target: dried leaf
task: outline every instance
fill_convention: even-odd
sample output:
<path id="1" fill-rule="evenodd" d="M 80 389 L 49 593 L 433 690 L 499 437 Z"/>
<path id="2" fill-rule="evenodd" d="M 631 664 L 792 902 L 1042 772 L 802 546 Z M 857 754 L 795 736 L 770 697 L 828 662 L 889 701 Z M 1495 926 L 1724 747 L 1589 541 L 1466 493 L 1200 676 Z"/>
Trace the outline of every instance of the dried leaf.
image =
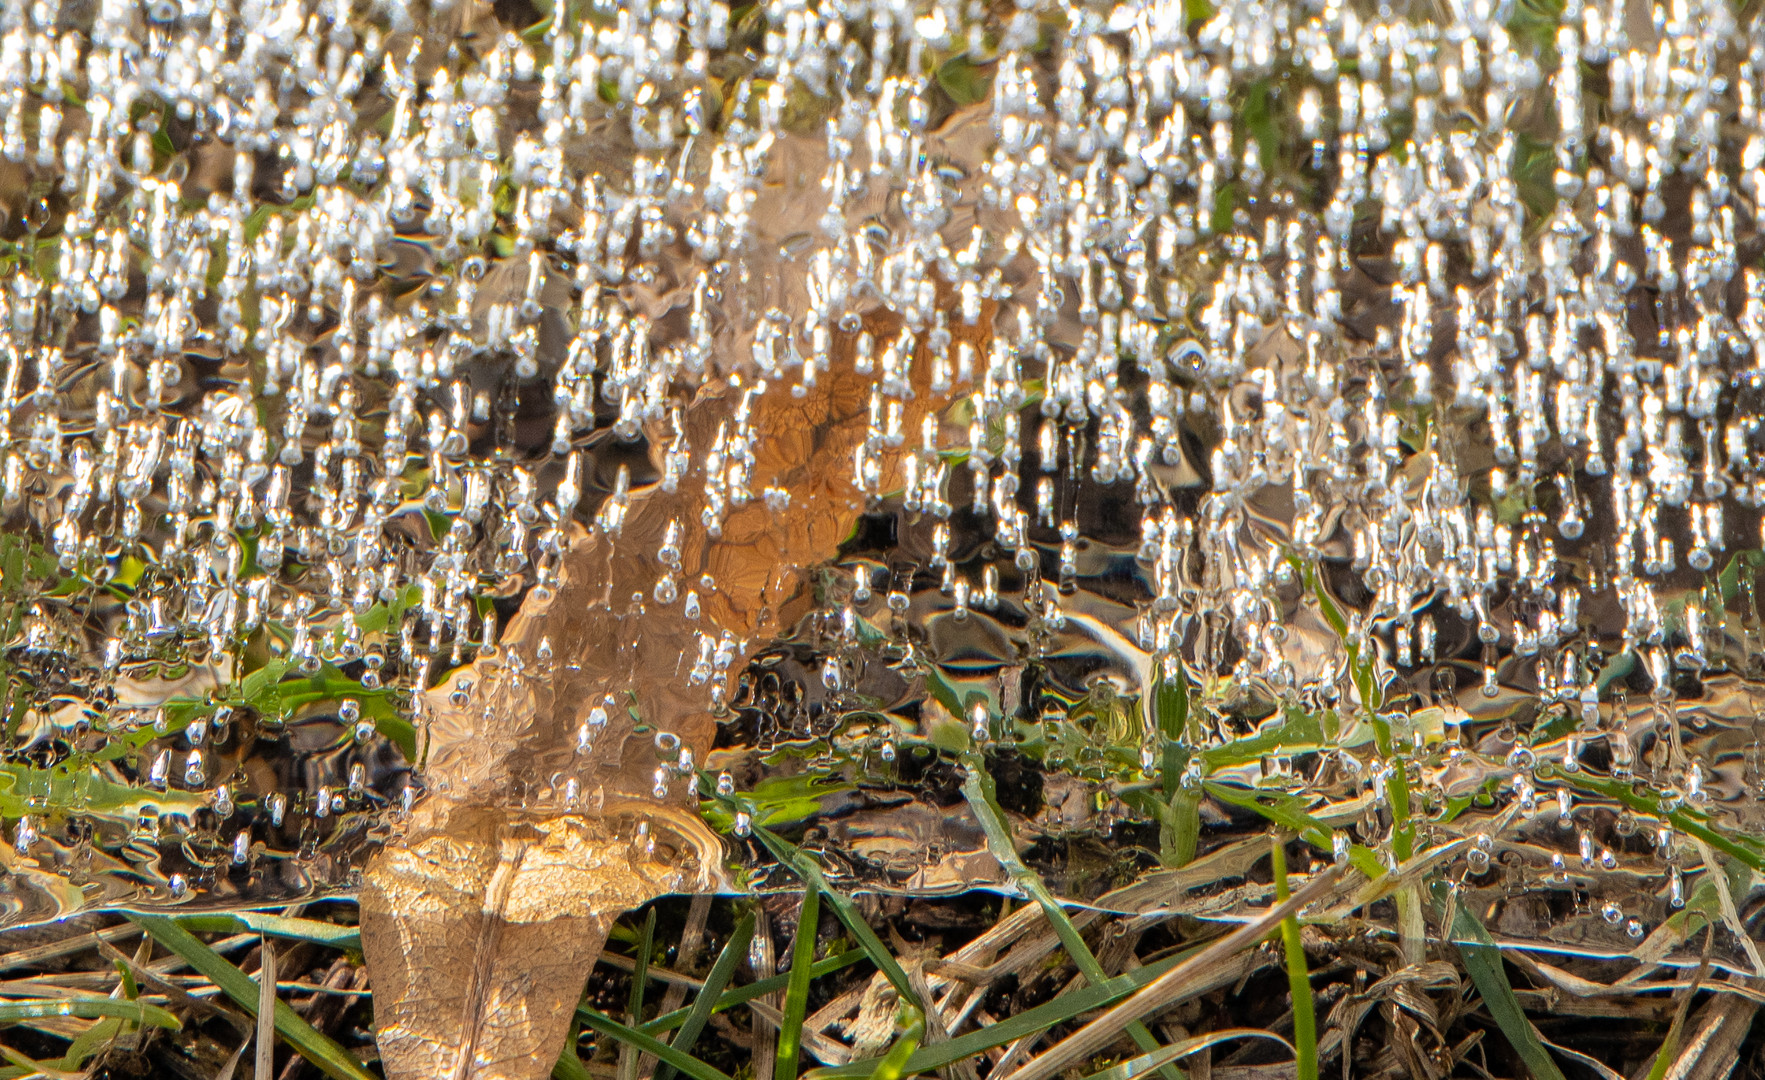
<path id="1" fill-rule="evenodd" d="M 795 621 L 813 607 L 814 595 L 798 581 L 800 568 L 832 555 L 865 506 L 847 471 L 827 464 L 848 461 L 867 434 L 869 382 L 841 364 L 813 392 L 800 400 L 782 389 L 750 399 L 756 430 L 768 433 L 753 449 L 752 486 L 779 486 L 792 494 L 788 509 L 768 508 L 759 498 L 726 511 L 715 544 L 697 528 L 685 530 L 678 570 L 698 592 L 698 614 L 688 615 L 684 601 L 649 603 L 658 579 L 671 571 L 656 558 L 671 521 L 700 521 L 704 486 L 689 476 L 672 495 L 655 488 L 633 493 L 616 540 L 575 530 L 551 588 L 534 588 L 506 629 L 498 655 L 478 660 L 427 694 L 423 734 L 430 794 L 366 871 L 361 898 L 362 944 L 376 992 L 375 1024 L 389 1080 L 541 1080 L 556 1064 L 576 1000 L 615 915 L 670 891 L 714 891 L 721 883 L 721 843 L 698 816 L 692 782 L 663 774 L 667 794 L 657 792 L 659 731 L 673 734 L 697 762 L 710 750 L 714 728 L 708 687 L 686 680 L 701 634 L 734 639 L 733 675 L 763 636 Z M 659 455 L 679 436 L 696 449 L 710 446 L 744 388 L 704 390 L 675 433 L 665 425 L 650 434 Z M 606 714 L 586 754 L 578 748 L 584 722 L 597 707 Z M 905 417 L 916 427 L 923 403 Z"/>
<path id="2" fill-rule="evenodd" d="M 277 973 L 276 955 L 271 941 L 267 937 L 262 940 L 260 951 L 259 998 L 255 1045 L 254 1080 L 271 1080 L 273 1073 L 274 1025 Z"/>
<path id="3" fill-rule="evenodd" d="M 446 829 L 411 838 L 373 863 L 362 894 L 363 946 L 375 980 L 380 1049 L 390 1075 L 459 1078 L 543 1077 L 555 1063 L 578 995 L 615 916 L 683 883 L 678 867 L 658 859 L 627 814 L 625 835 L 615 832 L 619 817 L 597 820 L 578 815 L 524 819 L 486 808 L 450 814 Z M 645 818 L 663 817 L 656 807 Z"/>

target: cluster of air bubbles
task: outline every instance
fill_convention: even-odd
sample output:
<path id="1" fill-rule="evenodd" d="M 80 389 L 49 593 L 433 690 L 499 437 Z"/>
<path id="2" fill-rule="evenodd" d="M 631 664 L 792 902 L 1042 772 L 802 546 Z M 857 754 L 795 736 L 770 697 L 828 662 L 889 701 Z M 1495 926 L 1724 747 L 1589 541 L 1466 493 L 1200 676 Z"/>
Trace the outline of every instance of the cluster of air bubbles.
<path id="1" fill-rule="evenodd" d="M 600 642 L 502 640 L 524 594 L 557 586 L 577 546 L 626 624 L 680 637 L 679 665 L 634 675 L 765 741 L 839 739 L 833 715 L 865 707 L 869 732 L 849 766 L 892 776 L 929 746 L 1028 755 L 1117 795 L 1147 788 L 1195 798 L 1221 778 L 1372 807 L 1332 840 L 1338 862 L 1364 844 L 1400 862 L 1429 818 L 1460 834 L 1469 888 L 1512 864 L 1551 886 L 1624 871 L 1670 812 L 1744 824 L 1765 779 L 1737 780 L 1708 755 L 1727 731 L 1757 748 L 1752 679 L 1765 669 L 1758 572 L 1765 485 L 1765 278 L 1756 202 L 1765 192 L 1765 38 L 1721 0 L 1526 6 L 1456 3 L 1437 24 L 1344 1 L 983 5 L 934 0 L 730 6 L 701 0 L 570 10 L 526 28 L 480 0 L 417 8 L 292 0 L 78 5 L 47 0 L 0 15 L 0 158 L 19 180 L 0 281 L 0 476 L 11 771 L 47 793 L 11 829 L 18 851 L 43 853 L 85 813 L 48 775 L 74 756 L 150 800 L 128 829 L 171 853 L 221 829 L 214 860 L 178 854 L 153 872 L 176 897 L 317 852 L 361 813 L 409 813 L 425 779 L 412 771 L 435 710 L 491 710 L 469 666 L 493 658 L 511 672 L 602 664 Z M 830 561 L 807 660 L 789 690 L 763 692 L 746 667 L 763 643 L 738 583 L 773 571 L 709 572 L 817 515 L 845 516 L 801 562 Z M 576 806 L 645 685 L 565 704 L 558 786 Z M 694 799 L 713 752 L 658 715 L 639 786 L 659 800 Z M 1662 905 L 1685 903 L 1677 840 L 1657 840 Z M 833 549 L 862 511 L 894 539 Z M 1626 901 L 1601 917 L 1633 938 L 1650 918 Z M 975 674 L 979 654 L 1018 675 Z"/>

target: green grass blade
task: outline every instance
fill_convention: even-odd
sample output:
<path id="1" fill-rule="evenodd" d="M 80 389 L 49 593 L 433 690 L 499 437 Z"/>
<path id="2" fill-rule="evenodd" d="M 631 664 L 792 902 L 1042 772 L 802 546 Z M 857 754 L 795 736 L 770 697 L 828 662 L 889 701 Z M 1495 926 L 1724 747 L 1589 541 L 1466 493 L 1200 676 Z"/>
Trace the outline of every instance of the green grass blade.
<path id="1" fill-rule="evenodd" d="M 1333 853 L 1333 840 L 1331 828 L 1304 809 L 1303 799 L 1270 791 L 1258 791 L 1210 780 L 1203 783 L 1206 792 L 1220 801 L 1254 811 L 1272 823 L 1294 832 L 1308 843 L 1322 851 Z M 1351 844 L 1349 850 L 1349 863 L 1372 881 L 1384 876 L 1386 869 L 1374 852 L 1360 844 Z"/>
<path id="2" fill-rule="evenodd" d="M 828 884 L 819 866 L 800 850 L 764 828 L 756 825 L 752 827 L 753 834 L 783 863 L 792 869 L 808 886 L 821 892 L 840 919 L 872 961 L 885 975 L 904 1001 L 919 1004 L 906 975 L 887 946 L 883 944 L 850 899 Z"/>
<path id="3" fill-rule="evenodd" d="M 716 960 L 691 1008 L 670 1044 L 678 1052 L 689 1055 L 700 1034 L 714 1012 L 719 1008 L 724 989 L 747 954 L 755 931 L 756 919 L 750 911 L 741 920 Z M 675 1071 L 672 1066 L 662 1062 L 655 1075 L 655 1080 L 672 1080 Z M 851 950 L 855 957 L 863 955 L 862 950 Z M 647 1025 L 643 1030 L 653 1034 Z"/>
<path id="4" fill-rule="evenodd" d="M 1565 1080 L 1562 1073 L 1543 1045 L 1536 1030 L 1525 1014 L 1511 986 L 1502 963 L 1499 949 L 1485 927 L 1462 905 L 1453 902 L 1452 936 L 1463 964 L 1493 1017 L 1507 1039 L 1537 1080 Z"/>
<path id="5" fill-rule="evenodd" d="M 1181 777 L 1188 755 L 1182 744 L 1188 723 L 1188 696 L 1187 677 L 1180 667 L 1161 664 L 1156 671 L 1150 699 L 1153 723 L 1162 736 L 1163 746 L 1161 769 L 1161 785 L 1167 801 L 1174 800 L 1179 796 Z"/>
<path id="6" fill-rule="evenodd" d="M 924 1034 L 924 1016 L 917 1010 L 912 1010 L 912 1018 L 906 1030 L 895 1041 L 881 1058 L 877 1059 L 876 1064 L 869 1074 L 870 1080 L 900 1080 L 905 1075 L 908 1065 Z"/>
<path id="7" fill-rule="evenodd" d="M 707 1018 L 712 1013 L 724 1011 L 772 993 L 788 989 L 789 973 L 728 990 L 717 997 L 708 1005 Z M 818 962 L 812 968 L 812 978 L 820 978 L 869 958 L 868 952 L 861 948 L 855 948 Z M 682 1028 L 699 1007 L 696 1002 L 692 1008 L 684 1008 L 657 1018 L 638 1028 L 644 1033 L 654 1035 L 676 1028 Z M 744 943 L 742 954 L 736 957 L 738 963 L 747 948 Z"/>
<path id="8" fill-rule="evenodd" d="M 1319 1071 L 1314 1000 L 1297 917 L 1291 916 L 1282 921 L 1281 928 L 1293 1010 L 1294 1048 L 1298 1080 L 1317 1080 Z M 1272 837 L 1273 873 L 1277 903 L 1284 903 L 1291 897 L 1282 835 Z"/>
<path id="9" fill-rule="evenodd" d="M 774 1074 L 775 1080 L 795 1080 L 798 1070 L 803 1022 L 806 1016 L 819 917 L 819 892 L 811 887 L 805 893 L 796 933 L 782 1023 L 779 1030 Z"/>
<path id="10" fill-rule="evenodd" d="M 114 1018 L 106 1018 L 94 1023 L 71 1041 L 59 1064 L 60 1069 L 71 1073 L 76 1072 L 93 1056 L 123 1033 L 127 1022 Z"/>
<path id="11" fill-rule="evenodd" d="M 1028 869 L 1018 857 L 1001 809 L 996 800 L 992 778 L 979 755 L 970 753 L 967 757 L 968 776 L 963 785 L 964 794 L 982 825 L 991 851 L 1022 889 L 1036 900 L 1056 932 L 1069 956 L 1093 986 L 1106 983 L 1109 978 L 1056 898 L 1049 892 L 1040 875 Z M 1126 1032 L 1143 1053 L 1153 1053 L 1160 1045 L 1143 1023 L 1134 1021 L 1127 1026 Z M 1182 1080 L 1184 1074 L 1173 1066 L 1163 1065 L 1159 1071 L 1166 1080 Z"/>
<path id="12" fill-rule="evenodd" d="M 1199 811 L 1201 792 L 1197 790 L 1181 790 L 1169 799 L 1169 812 L 1171 823 L 1171 866 L 1182 867 L 1193 861 L 1197 851 L 1200 829 L 1200 818 Z"/>
<path id="13" fill-rule="evenodd" d="M 1194 859 L 1200 833 L 1199 788 L 1184 789 L 1181 782 L 1191 753 L 1186 746 L 1189 706 L 1188 679 L 1180 664 L 1168 664 L 1158 667 L 1150 699 L 1155 727 L 1162 733 L 1163 747 L 1160 780 L 1167 808 L 1161 819 L 1161 855 L 1169 866 L 1182 867 Z"/>
<path id="14" fill-rule="evenodd" d="M 237 1005 L 255 1016 L 258 1010 L 259 987 L 255 982 L 170 917 L 132 913 L 129 918 L 159 942 L 211 981 Z M 273 1022 L 277 1031 L 295 1050 L 335 1080 L 376 1080 L 343 1046 L 313 1028 L 284 1002 L 277 1000 Z"/>
<path id="15" fill-rule="evenodd" d="M 654 934 L 656 919 L 656 911 L 652 906 L 647 912 L 638 940 L 630 992 L 628 996 L 627 1014 L 632 1024 L 641 1024 L 645 995 L 645 989 L 648 978 L 647 971 L 654 945 Z"/>
<path id="16" fill-rule="evenodd" d="M 1207 793 L 1220 801 L 1254 811 L 1273 823 L 1294 832 L 1311 845 L 1325 851 L 1332 850 L 1332 828 L 1306 811 L 1302 800 L 1292 797 L 1282 798 L 1278 792 L 1260 791 L 1211 780 L 1203 782 Z M 1266 797 L 1271 803 L 1263 802 Z"/>
<path id="17" fill-rule="evenodd" d="M 128 964 L 121 962 L 116 962 L 113 967 L 118 971 L 124 998 L 132 1001 L 139 997 L 139 986 L 132 969 Z"/>
<path id="18" fill-rule="evenodd" d="M 644 920 L 636 937 L 633 970 L 627 1005 L 627 1020 L 632 1025 L 642 1025 L 643 1011 L 650 959 L 653 951 L 656 911 L 653 906 L 646 911 Z M 636 1080 L 639 1069 L 639 1054 L 627 1047 L 620 1057 L 617 1074 L 623 1080 Z"/>
<path id="19" fill-rule="evenodd" d="M 1686 1012 L 1683 1005 L 1676 1010 L 1667 1034 L 1659 1049 L 1645 1080 L 1664 1080 L 1677 1058 Z M 1692 995 L 1686 994 L 1685 1001 L 1689 1001 Z"/>
<path id="20" fill-rule="evenodd" d="M 1765 850 L 1747 846 L 1760 844 L 1760 840 L 1743 832 L 1724 834 L 1711 828 L 1697 816 L 1683 809 L 1672 809 L 1656 796 L 1638 794 L 1628 782 L 1584 776 L 1565 777 L 1576 786 L 1615 800 L 1639 812 L 1665 819 L 1678 829 L 1703 841 L 1757 871 L 1765 872 Z"/>
<path id="21" fill-rule="evenodd" d="M 591 1075 L 578 1055 L 582 1023 L 573 1016 L 563 1048 L 552 1072 L 553 1080 L 590 1080 Z"/>
<path id="22" fill-rule="evenodd" d="M 78 1072 L 87 1060 L 122 1034 L 128 1025 L 128 1020 L 114 1016 L 100 1020 L 72 1039 L 60 1063 L 60 1067 L 67 1072 Z M 125 962 L 118 962 L 114 965 L 119 974 L 122 1001 L 116 1001 L 114 995 L 103 999 L 117 1004 L 138 1005 L 139 987 L 132 968 Z M 175 1017 L 166 1012 L 165 1017 L 175 1026 L 181 1026 Z M 46 1001 L 42 1004 L 59 1005 L 59 1001 Z M 137 1018 L 136 1025 L 144 1026 L 143 1021 Z M 155 1024 L 167 1026 L 156 1019 Z"/>
<path id="23" fill-rule="evenodd" d="M 359 952 L 361 948 L 359 928 L 308 919 L 286 917 L 257 912 L 180 916 L 177 920 L 181 926 L 194 932 L 240 933 L 252 932 L 268 937 L 308 942 L 332 948 Z"/>
<path id="24" fill-rule="evenodd" d="M 0 1056 L 22 1068 L 7 1070 L 0 1075 L 27 1080 L 81 1080 L 79 1074 L 64 1072 L 30 1058 L 0 1043 Z M 108 1024 L 112 1021 L 100 1021 L 101 1024 Z"/>
<path id="25" fill-rule="evenodd" d="M 567 1045 L 555 1066 L 552 1073 L 553 1080 L 592 1080 L 592 1076 L 577 1055 L 575 1045 Z"/>
<path id="26" fill-rule="evenodd" d="M 1333 744 L 1329 736 L 1333 714 L 1310 713 L 1297 708 L 1289 708 L 1284 719 L 1277 724 L 1265 727 L 1256 734 L 1232 740 L 1200 752 L 1199 756 L 1210 773 L 1258 761 L 1269 754 L 1281 753 L 1296 754 L 1322 751 Z"/>
<path id="27" fill-rule="evenodd" d="M 78 1072 L 88 1059 L 122 1035 L 128 1027 L 128 1021 L 114 1016 L 100 1020 L 72 1039 L 60 1062 L 60 1068 L 71 1073 Z M 135 1003 L 139 995 L 139 987 L 132 968 L 126 963 L 118 962 L 114 965 L 119 974 L 121 994 L 126 1003 Z M 44 1003 L 54 1005 L 60 1002 L 49 1001 Z M 113 995 L 105 1000 L 115 1000 Z"/>
<path id="28" fill-rule="evenodd" d="M 103 997 L 74 997 L 61 999 L 7 1001 L 0 1004 L 0 1024 L 9 1024 L 41 1019 L 68 1017 L 87 1019 L 114 1018 L 139 1024 L 175 1030 L 181 1028 L 181 1022 L 172 1014 L 162 1008 L 136 1001 Z"/>
<path id="29" fill-rule="evenodd" d="M 627 1045 L 640 1052 L 649 1054 L 670 1065 L 678 1072 L 695 1080 L 732 1080 L 727 1075 L 698 1059 L 682 1053 L 650 1036 L 586 1007 L 579 1007 L 577 1013 L 587 1027 Z"/>

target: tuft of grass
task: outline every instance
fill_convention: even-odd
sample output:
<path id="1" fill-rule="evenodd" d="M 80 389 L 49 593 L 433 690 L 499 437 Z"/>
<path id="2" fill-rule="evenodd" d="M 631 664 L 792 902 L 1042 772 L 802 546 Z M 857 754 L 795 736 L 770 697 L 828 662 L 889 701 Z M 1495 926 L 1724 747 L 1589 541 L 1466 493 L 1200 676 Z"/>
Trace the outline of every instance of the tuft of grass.
<path id="1" fill-rule="evenodd" d="M 995 796 L 993 780 L 979 754 L 966 754 L 968 775 L 963 787 L 965 796 L 983 827 L 991 852 L 1022 889 L 1037 901 L 1071 959 L 1093 987 L 1107 982 L 1109 977 L 1059 903 L 1037 874 L 1024 865 L 1018 856 L 1002 811 Z M 1126 1032 L 1143 1053 L 1154 1053 L 1160 1046 L 1144 1024 L 1137 1020 L 1126 1026 Z M 1158 1070 L 1165 1080 L 1183 1080 L 1185 1073 L 1166 1063 Z"/>
<path id="2" fill-rule="evenodd" d="M 237 1005 L 255 1017 L 260 1013 L 260 988 L 257 982 L 222 957 L 174 919 L 160 915 L 130 914 L 130 918 L 154 939 L 212 982 Z M 279 998 L 275 1002 L 273 1019 L 276 1032 L 300 1054 L 334 1080 L 376 1080 L 354 1056 L 333 1040 L 315 1029 Z"/>
<path id="3" fill-rule="evenodd" d="M 720 953 L 685 1019 L 680 1025 L 670 1045 L 681 1054 L 690 1054 L 700 1034 L 719 1005 L 725 989 L 748 952 L 756 926 L 756 919 L 752 912 L 747 912 Z M 665 1061 L 659 1066 L 654 1080 L 672 1080 L 676 1069 Z"/>
<path id="4" fill-rule="evenodd" d="M 869 958 L 886 976 L 904 1001 L 920 1004 L 908 978 L 891 951 L 880 939 L 850 899 L 828 884 L 819 866 L 801 851 L 761 826 L 754 825 L 753 832 L 781 863 L 791 868 L 808 887 L 822 893 L 843 925 L 849 930 Z"/>

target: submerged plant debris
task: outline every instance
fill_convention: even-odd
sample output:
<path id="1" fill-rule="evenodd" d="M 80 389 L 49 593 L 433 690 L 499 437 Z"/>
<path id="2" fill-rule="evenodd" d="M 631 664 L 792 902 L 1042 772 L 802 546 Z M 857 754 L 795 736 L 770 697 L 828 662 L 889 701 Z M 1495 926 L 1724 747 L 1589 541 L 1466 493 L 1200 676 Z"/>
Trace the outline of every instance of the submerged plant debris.
<path id="1" fill-rule="evenodd" d="M 0 929 L 125 913 L 231 1004 L 218 1011 L 338 1076 L 360 1076 L 368 1037 L 387 1077 L 534 1078 L 620 1044 L 622 1080 L 658 1069 L 721 1080 L 687 1045 L 742 1046 L 720 1011 L 645 1010 L 658 931 L 641 923 L 623 1007 L 568 1009 L 618 917 L 669 893 L 742 894 L 758 925 L 800 895 L 868 966 L 808 1014 L 818 939 L 753 925 L 745 971 L 783 996 L 746 1001 L 753 1075 L 793 1076 L 799 1054 L 866 1076 L 925 1072 L 1038 1080 L 1103 1056 L 1119 1080 L 1216 1052 L 1207 1031 L 1169 1030 L 1182 1002 L 1280 965 L 1289 1009 L 1244 1036 L 1306 1078 L 1332 1056 L 1375 1073 L 1451 1076 L 1493 1024 L 1506 1067 L 1685 1074 L 1688 1047 L 1741 1046 L 1765 979 L 1753 926 L 1764 868 L 1765 252 L 1757 206 L 1765 180 L 1765 26 L 1751 1 L 1467 0 L 1434 7 L 1338 0 L 721 3 L 717 0 L 33 0 L 0 11 L 0 873 Z M 258 947 L 259 989 L 190 928 L 362 951 L 378 998 L 351 1049 L 275 998 L 275 949 Z M 172 1029 L 204 1008 L 143 950 L 68 1009 L 6 1014 L 73 1041 L 53 1070 L 81 1070 L 105 1040 Z M 881 939 L 882 904 L 935 905 L 979 890 L 1028 904 L 938 957 Z M 1541 1021 L 1564 993 L 1649 1017 L 1655 1046 L 1558 1047 Z M 1006 1000 L 1058 946 L 1083 1004 L 995 1044 L 980 1034 L 1062 1000 Z M 262 911 L 355 897 L 362 922 L 265 923 Z M 739 954 L 668 983 L 732 981 Z M 1355 1031 L 1376 1010 L 1389 1042 L 1364 1053 Z"/>

